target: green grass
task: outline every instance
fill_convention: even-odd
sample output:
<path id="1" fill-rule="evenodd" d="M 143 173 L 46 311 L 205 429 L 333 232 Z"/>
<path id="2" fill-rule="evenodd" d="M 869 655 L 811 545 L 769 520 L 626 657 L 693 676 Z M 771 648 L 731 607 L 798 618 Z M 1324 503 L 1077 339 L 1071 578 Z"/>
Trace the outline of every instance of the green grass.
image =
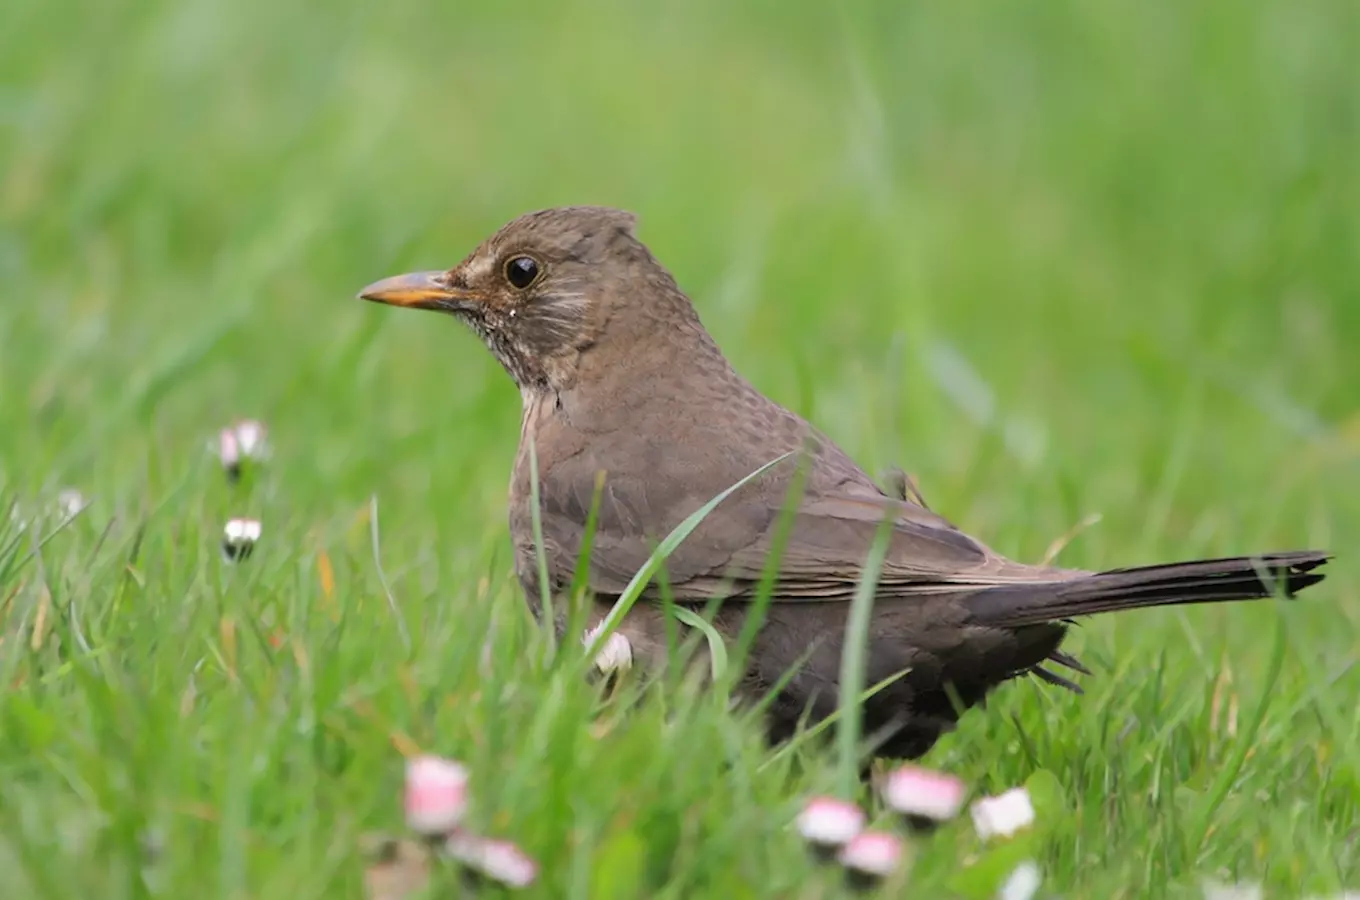
<path id="1" fill-rule="evenodd" d="M 1097 672 L 1080 698 L 1024 681 L 1005 688 L 927 758 L 989 792 L 1030 781 L 1046 801 L 1030 847 L 1046 870 L 1045 897 L 1196 896 L 1199 878 L 1263 880 L 1282 896 L 1360 886 L 1360 563 L 1360 80 L 1360 13 L 1344 0 L 1225 4 L 1073 3 L 678 4 L 160 2 L 62 4 L 9 0 L 0 44 L 0 495 L 38 516 L 65 485 L 92 498 L 86 513 L 30 556 L 52 519 L 23 533 L 0 596 L 0 897 L 358 897 L 361 832 L 400 829 L 401 751 L 417 747 L 466 759 L 475 774 L 478 826 L 519 841 L 544 864 L 541 898 L 834 897 L 839 889 L 808 862 L 787 826 L 803 796 L 836 787 L 836 757 L 812 743 L 775 759 L 721 698 L 674 687 L 608 699 L 569 667 L 545 668 L 510 570 L 504 495 L 517 434 L 518 394 L 477 341 L 445 319 L 360 304 L 355 290 L 385 274 L 455 264 L 484 234 L 527 209 L 578 201 L 629 207 L 737 366 L 769 394 L 818 422 L 873 472 L 896 462 L 918 474 L 931 505 L 1007 554 L 1031 561 L 1089 513 L 1104 517 L 1065 548 L 1061 561 L 1087 568 L 1312 545 L 1338 551 L 1330 579 L 1297 604 L 1146 612 L 1088 623 L 1070 644 Z M 270 423 L 276 457 L 232 490 L 203 448 L 219 426 L 244 414 Z M 966 827 L 920 849 L 924 896 L 941 896 L 972 849 Z M 220 528 L 233 515 L 259 516 L 265 539 L 245 566 L 220 561 Z M 0 521 L 0 552 L 17 533 Z"/>

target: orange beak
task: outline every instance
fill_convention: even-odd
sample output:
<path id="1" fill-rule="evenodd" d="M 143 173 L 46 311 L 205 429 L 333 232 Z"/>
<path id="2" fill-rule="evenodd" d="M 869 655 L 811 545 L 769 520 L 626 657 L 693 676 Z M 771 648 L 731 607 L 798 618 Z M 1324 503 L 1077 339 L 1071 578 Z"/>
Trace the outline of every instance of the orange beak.
<path id="1" fill-rule="evenodd" d="M 357 295 L 362 299 L 397 306 L 421 309 L 450 310 L 468 299 L 465 293 L 448 286 L 444 272 L 433 271 L 407 274 L 387 278 L 367 286 Z"/>

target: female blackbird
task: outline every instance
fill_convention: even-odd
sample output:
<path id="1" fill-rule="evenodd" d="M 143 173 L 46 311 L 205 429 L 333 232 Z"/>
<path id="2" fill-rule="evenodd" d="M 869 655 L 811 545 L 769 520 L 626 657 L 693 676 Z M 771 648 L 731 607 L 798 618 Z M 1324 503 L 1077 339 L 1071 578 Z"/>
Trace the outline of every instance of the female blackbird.
<path id="1" fill-rule="evenodd" d="M 887 495 L 842 450 L 793 413 L 768 399 L 734 370 L 704 328 L 690 300 L 635 235 L 635 216 L 612 208 L 576 207 L 531 212 L 505 225 L 451 270 L 390 277 L 363 290 L 361 298 L 452 313 L 480 336 L 523 392 L 522 430 L 510 493 L 509 516 L 519 578 L 532 604 L 540 595 L 532 522 L 529 447 L 536 447 L 543 539 L 552 592 L 571 585 L 600 473 L 604 477 L 587 571 L 596 623 L 663 538 L 696 509 L 765 464 L 796 451 L 726 498 L 665 562 L 665 579 L 675 603 L 698 605 L 723 597 L 715 624 L 727 636 L 739 634 L 772 551 L 778 521 L 799 466 L 804 469 L 766 615 L 747 661 L 742 690 L 761 697 L 796 668 L 769 709 L 772 738 L 789 736 L 807 709 L 813 722 L 835 711 L 847 611 L 881 522 L 889 522 L 868 644 L 867 684 L 908 672 L 865 702 L 865 725 L 879 736 L 881 756 L 918 757 L 997 684 L 1024 673 L 1075 688 L 1044 663 L 1087 671 L 1058 649 L 1071 617 L 1144 607 L 1291 595 L 1323 579 L 1324 551 L 1284 552 L 1095 572 L 1027 565 L 1004 558 L 911 498 Z M 664 665 L 666 642 L 659 585 L 652 583 L 621 625 L 638 666 Z"/>

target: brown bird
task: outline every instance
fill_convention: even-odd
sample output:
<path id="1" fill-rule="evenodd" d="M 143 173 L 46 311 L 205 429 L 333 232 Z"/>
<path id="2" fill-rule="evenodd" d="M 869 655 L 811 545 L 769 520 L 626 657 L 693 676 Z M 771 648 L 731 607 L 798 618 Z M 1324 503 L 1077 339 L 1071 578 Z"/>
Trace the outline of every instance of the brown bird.
<path id="1" fill-rule="evenodd" d="M 1152 606 L 1288 596 L 1323 579 L 1324 551 L 1285 552 L 1095 572 L 1027 565 L 1004 558 L 926 508 L 905 484 L 887 494 L 841 450 L 795 414 L 765 397 L 733 368 L 703 326 L 689 298 L 636 236 L 634 215 L 609 208 L 572 207 L 529 213 L 505 225 L 451 270 L 398 276 L 370 285 L 359 296 L 381 303 L 448 312 L 476 331 L 520 388 L 523 401 L 521 436 L 510 489 L 509 516 L 517 574 L 532 605 L 540 595 L 532 522 L 529 447 L 535 445 L 540 479 L 541 523 L 551 592 L 562 594 L 572 583 L 600 473 L 604 476 L 588 570 L 592 625 L 600 620 L 662 538 L 707 501 L 782 454 L 798 451 L 725 499 L 666 561 L 664 577 L 675 603 L 699 605 L 723 597 L 714 625 L 729 638 L 739 634 L 772 551 L 777 523 L 798 465 L 805 466 L 804 486 L 741 687 L 746 696 L 763 696 L 796 668 L 769 709 L 771 737 L 787 738 L 807 710 L 813 722 L 834 712 L 848 607 L 880 523 L 890 520 L 887 554 L 879 576 L 868 647 L 867 684 L 908 673 L 866 701 L 864 716 L 884 756 L 918 757 L 1001 682 L 1026 673 L 1074 689 L 1073 683 L 1043 666 L 1052 663 L 1090 674 L 1059 648 L 1071 617 Z M 666 662 L 661 586 L 653 582 L 620 627 L 639 663 L 653 670 Z"/>

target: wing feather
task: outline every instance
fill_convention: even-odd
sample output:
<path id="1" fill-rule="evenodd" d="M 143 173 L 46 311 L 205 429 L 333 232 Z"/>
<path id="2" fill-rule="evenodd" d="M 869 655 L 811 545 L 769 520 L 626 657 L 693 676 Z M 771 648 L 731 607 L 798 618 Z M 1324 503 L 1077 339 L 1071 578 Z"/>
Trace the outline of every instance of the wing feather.
<path id="1" fill-rule="evenodd" d="M 879 578 L 880 596 L 907 596 L 1025 582 L 1061 581 L 1083 572 L 1028 566 L 1003 558 L 938 515 L 911 501 L 889 497 L 870 484 L 851 484 L 848 490 L 810 494 L 797 508 L 786 543 L 774 592 L 777 601 L 848 601 L 852 596 L 881 521 L 891 520 L 890 546 Z M 715 509 L 666 562 L 667 581 L 676 600 L 700 601 L 717 597 L 751 598 L 771 558 L 784 487 L 773 478 L 774 484 L 750 484 Z M 668 531 L 708 500 L 708 496 L 673 489 L 669 496 L 663 486 L 675 480 L 609 476 L 601 499 L 589 568 L 591 590 L 600 595 L 618 595 Z M 551 561 L 565 569 L 573 564 L 584 541 L 584 524 L 594 492 L 595 476 L 574 478 L 559 470 L 543 486 L 543 523 Z M 569 583 L 571 571 L 553 572 L 554 582 Z M 647 522 L 662 523 L 652 535 L 643 530 Z M 653 584 L 643 596 L 656 599 L 660 590 Z"/>

